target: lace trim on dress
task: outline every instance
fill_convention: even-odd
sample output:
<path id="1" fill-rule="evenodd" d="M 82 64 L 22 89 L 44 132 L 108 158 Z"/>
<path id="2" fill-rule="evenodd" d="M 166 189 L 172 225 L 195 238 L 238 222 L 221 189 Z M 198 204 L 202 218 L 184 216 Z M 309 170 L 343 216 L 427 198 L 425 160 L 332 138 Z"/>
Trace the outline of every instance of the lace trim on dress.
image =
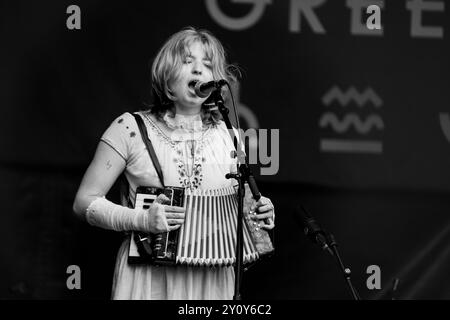
<path id="1" fill-rule="evenodd" d="M 158 126 L 154 121 L 147 113 L 141 113 L 143 114 L 145 119 L 149 125 L 149 126 L 157 135 L 158 136 L 169 145 L 173 148 L 176 144 L 176 142 L 170 139 L 170 137 L 165 134 Z"/>
<path id="2" fill-rule="evenodd" d="M 169 128 L 173 130 L 181 130 L 179 129 L 185 130 L 191 133 L 194 132 L 202 132 L 204 127 L 200 114 L 189 116 L 179 114 L 175 114 L 175 116 L 173 116 L 167 111 L 163 118 L 164 121 Z"/>
<path id="3" fill-rule="evenodd" d="M 153 131 L 166 142 L 171 146 L 174 147 L 176 144 L 178 142 L 190 140 L 194 140 L 199 141 L 202 146 L 209 138 L 211 131 L 211 125 L 202 125 L 200 129 L 198 122 L 194 121 L 198 124 L 195 124 L 196 128 L 195 130 L 186 128 L 180 128 L 174 129 L 170 127 L 171 126 L 175 126 L 177 122 L 178 125 L 195 126 L 193 125 L 187 125 L 186 119 L 182 119 L 183 116 L 180 117 L 180 123 L 176 120 L 168 127 L 172 130 L 169 137 L 147 113 L 142 113 Z"/>
<path id="4" fill-rule="evenodd" d="M 168 126 L 173 131 L 169 137 L 148 114 L 143 113 L 144 116 L 151 129 L 167 144 L 175 151 L 173 160 L 177 168 L 178 178 L 180 185 L 185 188 L 196 189 L 200 187 L 203 179 L 203 164 L 207 161 L 203 155 L 203 150 L 206 143 L 212 137 L 211 133 L 210 126 L 204 126 L 202 122 L 200 127 L 196 120 L 202 118 L 193 119 L 197 124 L 193 125 L 187 122 L 188 118 L 183 116 L 178 119 L 170 118 Z"/>

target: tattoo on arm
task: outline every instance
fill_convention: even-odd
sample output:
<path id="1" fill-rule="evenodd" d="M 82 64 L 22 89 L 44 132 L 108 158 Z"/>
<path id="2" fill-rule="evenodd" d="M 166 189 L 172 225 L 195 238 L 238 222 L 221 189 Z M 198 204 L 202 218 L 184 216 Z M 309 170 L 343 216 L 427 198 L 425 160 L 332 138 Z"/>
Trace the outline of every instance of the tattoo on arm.
<path id="1" fill-rule="evenodd" d="M 109 170 L 112 166 L 112 165 L 108 159 L 106 166 L 107 166 L 107 170 Z"/>

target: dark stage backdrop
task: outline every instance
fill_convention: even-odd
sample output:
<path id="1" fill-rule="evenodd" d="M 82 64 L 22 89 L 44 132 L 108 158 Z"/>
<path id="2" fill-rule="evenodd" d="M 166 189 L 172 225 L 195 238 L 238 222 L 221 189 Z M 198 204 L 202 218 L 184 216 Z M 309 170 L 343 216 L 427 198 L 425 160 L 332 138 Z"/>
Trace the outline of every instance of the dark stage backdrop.
<path id="1" fill-rule="evenodd" d="M 399 278 L 398 298 L 413 299 L 450 298 L 450 284 L 444 271 L 450 260 L 448 251 L 450 199 L 450 75 L 449 10 L 443 1 L 407 0 L 396 1 L 366 0 L 282 0 L 205 0 L 201 1 L 120 1 L 32 2 L 18 1 L 0 4 L 0 101 L 2 108 L 0 159 L 2 213 L 0 217 L 1 262 L 0 267 L 0 298 L 52 298 L 77 299 L 108 298 L 115 255 L 121 235 L 93 228 L 76 220 L 71 213 L 73 197 L 103 131 L 122 112 L 142 109 L 150 100 L 150 64 L 158 49 L 170 35 L 186 26 L 205 28 L 213 32 L 226 47 L 230 61 L 240 67 L 242 76 L 234 91 L 244 128 L 267 129 L 272 139 L 268 155 L 261 149 L 257 159 L 263 169 L 255 168 L 263 194 L 272 198 L 277 207 L 276 255 L 246 272 L 244 291 L 247 297 L 282 299 L 346 299 L 351 297 L 332 259 L 306 240 L 296 219 L 298 204 L 303 203 L 320 222 L 336 235 L 344 261 L 352 268 L 354 281 L 364 299 L 391 299 L 392 279 Z M 66 267 L 79 264 L 83 275 L 82 290 L 67 290 L 66 285 Z M 381 6 L 381 30 L 369 30 L 364 22 L 371 16 L 364 11 L 369 4 Z M 381 289 L 368 290 L 366 268 L 375 264 L 381 269 Z M 80 30 L 68 28 L 77 12 L 81 18 Z M 259 145 L 265 144 L 264 135 L 259 133 Z M 75 11 L 67 10 L 70 5 L 76 5 Z"/>

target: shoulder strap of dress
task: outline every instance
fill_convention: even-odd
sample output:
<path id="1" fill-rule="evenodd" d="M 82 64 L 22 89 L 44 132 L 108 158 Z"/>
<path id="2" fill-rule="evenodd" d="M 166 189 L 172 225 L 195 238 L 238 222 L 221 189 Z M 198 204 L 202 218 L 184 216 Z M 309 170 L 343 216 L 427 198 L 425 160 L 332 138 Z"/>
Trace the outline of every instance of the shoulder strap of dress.
<path id="1" fill-rule="evenodd" d="M 136 121 L 141 134 L 141 136 L 146 147 L 149 153 L 151 159 L 155 168 L 161 183 L 164 188 L 164 182 L 163 173 L 159 162 L 152 144 L 150 139 L 149 139 L 146 127 L 142 118 L 138 113 L 132 113 Z"/>

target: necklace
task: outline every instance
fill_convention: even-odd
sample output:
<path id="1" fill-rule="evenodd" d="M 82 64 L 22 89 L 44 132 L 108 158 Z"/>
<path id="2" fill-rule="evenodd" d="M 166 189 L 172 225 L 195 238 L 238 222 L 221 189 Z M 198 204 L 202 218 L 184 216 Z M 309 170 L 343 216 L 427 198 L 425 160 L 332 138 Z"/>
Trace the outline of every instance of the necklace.
<path id="1" fill-rule="evenodd" d="M 191 180 L 192 175 L 193 175 L 195 163 L 195 156 L 197 144 L 196 140 L 187 140 L 185 144 L 185 156 L 186 174 L 189 180 Z"/>
<path id="2" fill-rule="evenodd" d="M 185 182 L 185 186 L 190 188 L 192 190 L 199 187 L 202 181 L 202 164 L 203 158 L 200 153 L 203 147 L 203 132 L 200 137 L 198 134 L 192 133 L 190 139 L 186 139 L 184 143 L 183 161 L 184 165 L 184 172 L 186 177 Z"/>
<path id="3" fill-rule="evenodd" d="M 192 190 L 199 187 L 202 181 L 202 164 L 205 160 L 202 156 L 201 151 L 203 147 L 204 138 L 205 134 L 208 130 L 203 125 L 200 115 L 191 116 L 187 116 L 176 114 L 175 117 L 170 116 L 166 113 L 163 119 L 168 127 L 172 129 L 171 138 L 173 141 L 177 141 L 176 145 L 177 153 L 176 159 L 178 170 L 180 184 L 184 187 Z"/>

